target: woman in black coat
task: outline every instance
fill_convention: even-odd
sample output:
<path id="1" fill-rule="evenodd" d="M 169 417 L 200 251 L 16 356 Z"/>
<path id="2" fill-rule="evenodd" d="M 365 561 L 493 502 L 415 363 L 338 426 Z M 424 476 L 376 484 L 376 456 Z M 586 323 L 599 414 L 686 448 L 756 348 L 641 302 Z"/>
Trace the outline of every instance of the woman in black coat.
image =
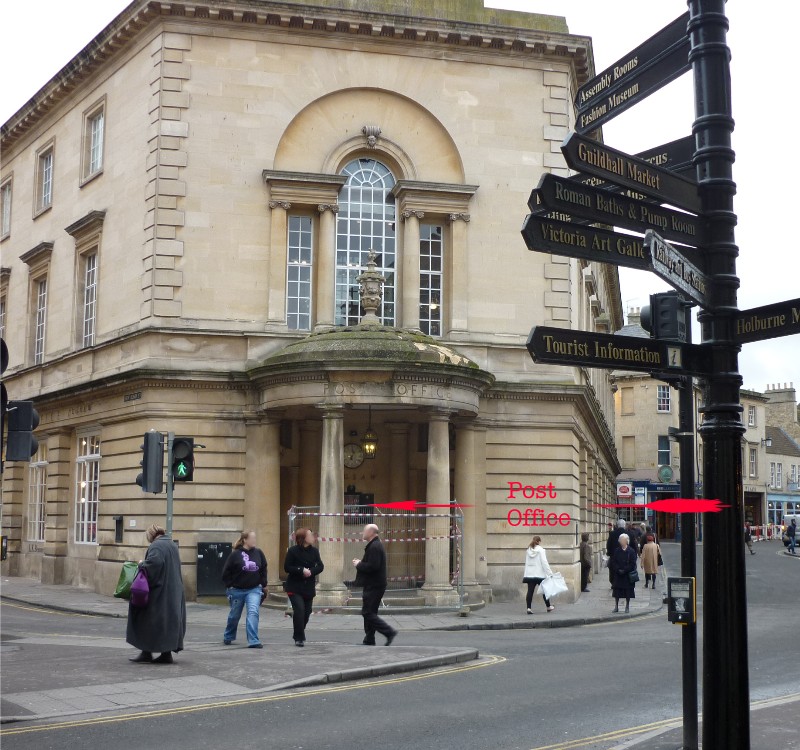
<path id="1" fill-rule="evenodd" d="M 305 628 L 310 618 L 315 590 L 315 579 L 324 569 L 318 549 L 314 547 L 315 535 L 311 529 L 301 528 L 295 532 L 295 545 L 289 548 L 285 557 L 284 570 L 288 574 L 285 586 L 287 594 L 293 609 L 293 637 L 296 646 L 303 647 L 305 640 Z"/>
<path id="2" fill-rule="evenodd" d="M 613 553 L 609 562 L 609 567 L 613 575 L 612 592 L 615 599 L 615 608 L 612 612 L 619 612 L 619 598 L 625 598 L 626 602 L 625 612 L 629 612 L 630 599 L 635 597 L 635 584 L 630 581 L 629 574 L 637 569 L 638 556 L 629 543 L 629 536 L 623 533 L 619 537 L 619 547 Z"/>

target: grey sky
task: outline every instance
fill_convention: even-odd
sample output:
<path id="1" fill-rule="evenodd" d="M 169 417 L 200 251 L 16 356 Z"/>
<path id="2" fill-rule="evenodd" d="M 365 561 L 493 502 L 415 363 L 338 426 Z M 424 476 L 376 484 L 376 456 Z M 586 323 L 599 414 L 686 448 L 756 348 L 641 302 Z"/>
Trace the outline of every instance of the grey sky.
<path id="1" fill-rule="evenodd" d="M 731 21 L 732 81 L 736 127 L 733 145 L 738 155 L 733 174 L 739 188 L 734 205 L 739 218 L 736 238 L 741 252 L 736 268 L 742 280 L 738 307 L 745 309 L 800 296 L 800 249 L 795 227 L 786 221 L 796 218 L 797 168 L 793 156 L 795 138 L 792 112 L 797 112 L 793 93 L 794 66 L 793 32 L 800 26 L 800 4 L 766 0 L 760 3 L 733 2 L 726 5 Z M 122 0 L 41 0 L 35 3 L 6 3 L 0 14 L 0 69 L 4 71 L 0 102 L 0 122 L 4 122 L 129 3 Z M 685 3 L 675 0 L 485 0 L 488 6 L 566 16 L 571 32 L 592 37 L 597 70 L 607 67 L 686 10 Z M 605 143 L 631 154 L 690 134 L 694 114 L 690 73 L 604 126 Z M 744 345 L 739 364 L 747 388 L 763 391 L 768 384 L 793 381 L 800 390 L 800 335 Z M 670 289 L 652 273 L 621 269 L 623 307 L 647 305 L 649 293 Z M 526 210 L 520 206 L 520 222 Z"/>

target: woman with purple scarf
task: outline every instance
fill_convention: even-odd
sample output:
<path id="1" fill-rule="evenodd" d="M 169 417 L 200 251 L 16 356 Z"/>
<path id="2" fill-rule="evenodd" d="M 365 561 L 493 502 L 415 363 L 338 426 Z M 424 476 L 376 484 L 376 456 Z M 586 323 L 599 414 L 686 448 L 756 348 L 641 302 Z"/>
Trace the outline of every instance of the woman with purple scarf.
<path id="1" fill-rule="evenodd" d="M 246 605 L 246 632 L 249 648 L 259 649 L 263 648 L 258 635 L 259 615 L 260 604 L 267 585 L 267 561 L 262 551 L 256 547 L 256 533 L 251 530 L 244 530 L 234 544 L 233 549 L 224 566 L 222 576 L 230 606 L 230 610 L 223 639 L 225 645 L 231 645 L 235 639 L 242 612 Z"/>

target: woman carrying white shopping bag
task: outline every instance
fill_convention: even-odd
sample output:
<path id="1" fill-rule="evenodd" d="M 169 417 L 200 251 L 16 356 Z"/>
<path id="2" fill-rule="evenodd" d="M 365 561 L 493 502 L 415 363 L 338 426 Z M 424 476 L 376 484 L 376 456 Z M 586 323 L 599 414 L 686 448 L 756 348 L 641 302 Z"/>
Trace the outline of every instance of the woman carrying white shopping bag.
<path id="1" fill-rule="evenodd" d="M 545 549 L 541 545 L 541 539 L 538 535 L 533 537 L 527 549 L 525 563 L 523 582 L 527 584 L 526 604 L 527 608 L 527 614 L 532 614 L 532 599 L 536 586 L 542 583 L 545 579 L 553 574 L 548 562 Z M 542 592 L 543 599 L 548 613 L 555 609 L 548 597 Z"/>

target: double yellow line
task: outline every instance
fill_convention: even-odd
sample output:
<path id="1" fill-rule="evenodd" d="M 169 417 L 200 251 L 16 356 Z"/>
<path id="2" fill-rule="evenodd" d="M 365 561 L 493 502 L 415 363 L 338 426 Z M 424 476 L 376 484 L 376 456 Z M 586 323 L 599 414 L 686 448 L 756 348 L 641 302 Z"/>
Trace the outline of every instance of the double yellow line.
<path id="1" fill-rule="evenodd" d="M 248 698 L 126 714 L 68 721 L 41 725 L 0 730 L 0 737 L 79 727 L 109 724 L 171 716 L 231 707 L 261 704 L 308 697 L 390 685 L 461 673 L 505 663 L 506 658 L 499 656 L 487 656 L 481 658 L 478 662 L 448 667 L 437 668 L 425 673 L 358 683 L 345 684 L 331 687 L 325 687 L 253 698 Z"/>

